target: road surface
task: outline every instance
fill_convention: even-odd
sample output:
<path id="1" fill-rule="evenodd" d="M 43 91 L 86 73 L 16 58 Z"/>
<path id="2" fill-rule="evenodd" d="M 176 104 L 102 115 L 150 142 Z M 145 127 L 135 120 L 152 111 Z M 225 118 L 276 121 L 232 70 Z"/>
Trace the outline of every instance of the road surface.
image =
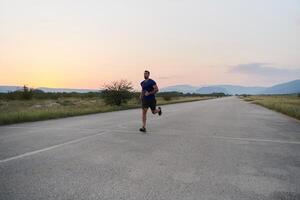
<path id="1" fill-rule="evenodd" d="M 300 198 L 300 123 L 296 120 L 262 107 L 245 102 L 235 97 L 225 98 L 163 106 L 163 117 L 153 116 L 149 113 L 148 134 L 139 133 L 141 112 L 139 109 L 107 113 L 97 114 L 31 123 L 25 123 L 0 127 L 0 199 L 26 200 L 47 199 L 101 199 L 110 200 L 114 199 L 135 200 L 151 199 L 180 200 L 190 199 L 217 200 L 234 199 L 238 200 L 269 199 L 295 200 Z"/>

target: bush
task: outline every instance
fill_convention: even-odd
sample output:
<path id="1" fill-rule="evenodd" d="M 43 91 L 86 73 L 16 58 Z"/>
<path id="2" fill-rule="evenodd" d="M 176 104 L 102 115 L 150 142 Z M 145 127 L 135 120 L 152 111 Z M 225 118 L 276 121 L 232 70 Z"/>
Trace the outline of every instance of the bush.
<path id="1" fill-rule="evenodd" d="M 28 88 L 28 87 L 24 85 L 22 90 L 15 91 L 13 92 L 9 92 L 3 96 L 4 98 L 5 96 L 6 100 L 28 100 L 32 99 L 33 95 L 33 91 L 35 91 L 31 88 Z"/>
<path id="2" fill-rule="evenodd" d="M 140 98 L 141 92 L 133 92 L 132 95 L 133 93 L 133 97 L 135 101 L 137 104 L 141 103 L 141 99 Z"/>
<path id="3" fill-rule="evenodd" d="M 33 93 L 33 89 L 32 88 L 28 88 L 28 87 L 24 85 L 23 87 L 21 99 L 28 100 L 32 99 Z"/>
<path id="4" fill-rule="evenodd" d="M 173 98 L 171 96 L 167 95 L 162 97 L 164 98 L 163 99 L 166 101 L 169 101 Z"/>
<path id="5" fill-rule="evenodd" d="M 134 93 L 132 92 L 133 88 L 132 83 L 127 81 L 128 80 L 123 80 L 119 81 L 115 81 L 109 84 L 104 86 L 105 89 L 102 91 L 101 95 L 107 105 L 115 105 L 119 106 L 122 104 L 127 103 L 130 99 L 134 97 Z"/>
<path id="6" fill-rule="evenodd" d="M 22 93 L 21 91 L 17 91 L 13 92 L 8 92 L 6 96 L 6 100 L 11 101 L 9 100 L 14 100 L 21 99 Z"/>

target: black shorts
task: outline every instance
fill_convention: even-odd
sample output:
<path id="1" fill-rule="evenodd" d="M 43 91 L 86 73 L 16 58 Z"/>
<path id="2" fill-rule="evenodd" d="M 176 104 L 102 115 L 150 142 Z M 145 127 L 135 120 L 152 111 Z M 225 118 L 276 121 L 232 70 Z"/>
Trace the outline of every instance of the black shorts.
<path id="1" fill-rule="evenodd" d="M 150 107 L 151 110 L 155 110 L 156 108 L 156 99 L 143 99 L 142 102 L 142 108 L 144 109 L 148 109 Z"/>

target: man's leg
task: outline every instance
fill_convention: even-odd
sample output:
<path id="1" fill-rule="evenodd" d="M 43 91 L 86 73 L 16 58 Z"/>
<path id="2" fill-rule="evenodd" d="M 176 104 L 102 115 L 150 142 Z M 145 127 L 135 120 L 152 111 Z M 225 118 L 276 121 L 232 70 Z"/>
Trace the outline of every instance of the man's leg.
<path id="1" fill-rule="evenodd" d="M 143 128 L 146 128 L 146 126 L 147 112 L 148 108 L 143 108 L 142 110 L 142 114 Z"/>
<path id="2" fill-rule="evenodd" d="M 159 113 L 160 109 L 153 109 L 155 110 L 151 110 L 153 114 Z"/>
<path id="3" fill-rule="evenodd" d="M 158 113 L 160 116 L 162 112 L 161 113 L 161 109 L 159 106 L 157 110 L 156 108 L 156 100 L 155 99 L 151 102 L 150 109 L 151 107 L 151 112 L 154 114 Z"/>

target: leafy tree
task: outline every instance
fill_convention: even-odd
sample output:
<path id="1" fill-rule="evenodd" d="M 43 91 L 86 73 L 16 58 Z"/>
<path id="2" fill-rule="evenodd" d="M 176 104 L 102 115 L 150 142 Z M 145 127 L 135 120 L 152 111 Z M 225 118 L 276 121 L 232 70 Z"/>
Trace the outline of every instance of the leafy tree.
<path id="1" fill-rule="evenodd" d="M 104 100 L 107 105 L 115 105 L 119 106 L 123 104 L 129 102 L 127 101 L 134 97 L 134 93 L 132 92 L 133 88 L 132 83 L 126 80 L 121 80 L 119 81 L 115 81 L 107 85 L 104 85 L 104 89 L 101 94 Z"/>
<path id="2" fill-rule="evenodd" d="M 33 89 L 32 88 L 28 88 L 25 84 L 23 87 L 22 93 L 22 97 L 21 98 L 25 100 L 28 100 L 32 99 L 33 93 Z"/>

